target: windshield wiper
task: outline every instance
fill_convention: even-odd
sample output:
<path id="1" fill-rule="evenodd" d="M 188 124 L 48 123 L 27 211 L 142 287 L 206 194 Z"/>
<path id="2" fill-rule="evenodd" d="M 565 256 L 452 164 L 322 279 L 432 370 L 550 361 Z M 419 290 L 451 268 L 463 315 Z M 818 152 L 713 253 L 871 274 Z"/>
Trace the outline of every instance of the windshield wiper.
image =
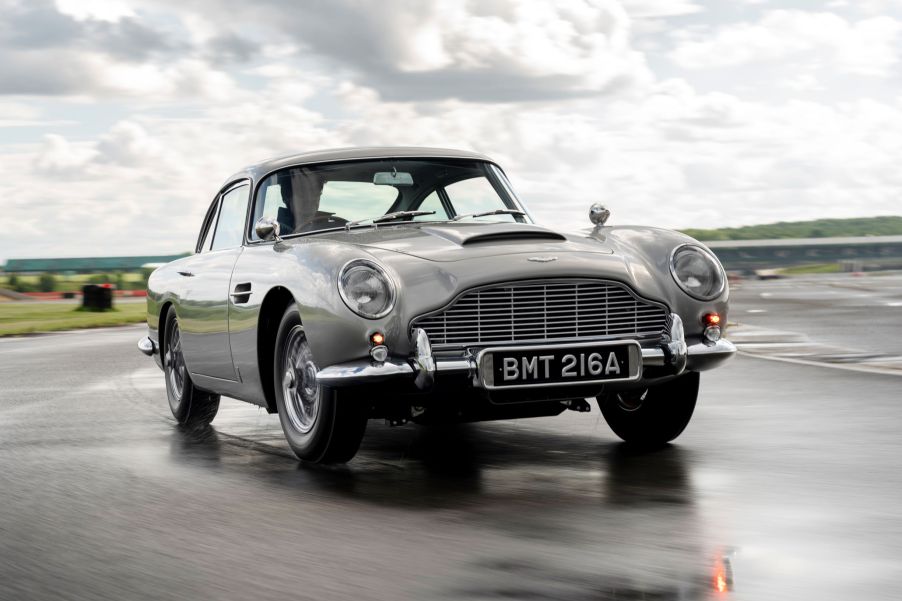
<path id="1" fill-rule="evenodd" d="M 357 226 L 369 221 L 376 224 L 406 217 L 414 217 L 424 215 L 430 215 L 435 214 L 435 211 L 418 211 L 409 210 L 405 211 L 399 211 L 385 214 L 372 218 L 368 218 L 350 222 L 345 224 L 345 229 L 348 230 L 353 226 Z"/>
<path id="2" fill-rule="evenodd" d="M 451 219 L 451 221 L 458 221 L 467 218 L 476 218 L 486 216 L 507 214 L 510 215 L 515 215 L 522 216 L 527 214 L 524 211 L 512 209 L 497 209 L 495 210 L 468 214 L 458 215 Z"/>

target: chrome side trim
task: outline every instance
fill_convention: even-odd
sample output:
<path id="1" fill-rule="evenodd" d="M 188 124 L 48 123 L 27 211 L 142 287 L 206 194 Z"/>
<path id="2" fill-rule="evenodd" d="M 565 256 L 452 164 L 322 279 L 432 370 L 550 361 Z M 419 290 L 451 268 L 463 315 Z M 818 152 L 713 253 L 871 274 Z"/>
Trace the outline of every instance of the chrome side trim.
<path id="1" fill-rule="evenodd" d="M 692 371 L 704 371 L 714 368 L 730 358 L 737 352 L 734 344 L 726 340 L 722 339 L 713 344 L 697 343 L 687 347 L 686 369 Z M 642 348 L 642 364 L 647 367 L 660 367 L 668 365 L 666 350 L 660 348 Z"/>
<path id="2" fill-rule="evenodd" d="M 391 358 L 385 362 L 377 363 L 369 359 L 363 359 L 358 361 L 335 365 L 324 368 L 316 373 L 316 382 L 325 386 L 336 387 L 375 382 L 400 377 L 411 377 L 415 370 L 406 362 L 397 362 Z"/>
<path id="3" fill-rule="evenodd" d="M 157 353 L 157 349 L 154 341 L 147 336 L 145 336 L 138 341 L 137 346 L 138 350 L 144 354 L 150 357 Z"/>
<path id="4" fill-rule="evenodd" d="M 713 344 L 708 344 L 702 343 L 691 345 L 688 350 L 688 354 L 687 369 L 693 371 L 704 371 L 716 367 L 733 356 L 737 350 L 734 344 L 724 339 L 722 339 Z"/>

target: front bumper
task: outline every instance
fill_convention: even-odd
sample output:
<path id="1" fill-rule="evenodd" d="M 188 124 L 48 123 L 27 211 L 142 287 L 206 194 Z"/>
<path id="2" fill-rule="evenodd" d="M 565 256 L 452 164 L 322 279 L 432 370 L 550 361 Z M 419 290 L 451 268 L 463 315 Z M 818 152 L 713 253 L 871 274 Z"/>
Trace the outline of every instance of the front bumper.
<path id="1" fill-rule="evenodd" d="M 418 389 L 427 390 L 431 387 L 437 374 L 467 375 L 476 387 L 481 385 L 477 373 L 477 363 L 475 354 L 461 358 L 446 358 L 434 355 L 426 333 L 420 329 L 416 329 L 411 338 L 412 356 L 407 360 L 390 357 L 382 362 L 364 359 L 327 367 L 317 372 L 317 382 L 328 387 L 353 386 L 396 379 L 412 380 Z M 672 313 L 670 330 L 662 343 L 654 347 L 642 347 L 641 352 L 643 371 L 651 366 L 664 375 L 675 376 L 687 371 L 703 371 L 714 368 L 734 355 L 737 348 L 730 342 L 723 339 L 713 343 L 703 342 L 687 345 L 681 318 Z"/>

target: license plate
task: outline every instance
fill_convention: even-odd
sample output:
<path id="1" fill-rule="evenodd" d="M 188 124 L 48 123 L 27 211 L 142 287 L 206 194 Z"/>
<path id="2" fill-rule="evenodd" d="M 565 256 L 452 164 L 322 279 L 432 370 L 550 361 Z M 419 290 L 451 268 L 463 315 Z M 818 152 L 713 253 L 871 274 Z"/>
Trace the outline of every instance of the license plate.
<path id="1" fill-rule="evenodd" d="M 479 376 L 484 387 L 488 389 L 571 385 L 636 380 L 641 376 L 641 348 L 637 342 L 613 342 L 609 343 L 587 343 L 572 345 L 490 348 L 483 350 L 478 356 Z"/>

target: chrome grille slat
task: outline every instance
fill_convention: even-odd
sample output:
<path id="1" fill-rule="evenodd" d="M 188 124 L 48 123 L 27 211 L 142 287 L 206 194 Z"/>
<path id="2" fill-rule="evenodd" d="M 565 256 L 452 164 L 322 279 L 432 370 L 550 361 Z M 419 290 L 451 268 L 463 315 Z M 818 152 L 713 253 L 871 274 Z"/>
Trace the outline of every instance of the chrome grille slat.
<path id="1" fill-rule="evenodd" d="M 623 284 L 602 280 L 552 280 L 506 283 L 465 292 L 450 306 L 439 312 L 417 318 L 412 323 L 413 327 L 424 328 L 435 348 L 448 347 L 478 346 L 486 344 L 595 339 L 615 337 L 622 338 L 657 337 L 664 333 L 667 323 L 667 312 L 663 307 L 637 298 Z"/>

